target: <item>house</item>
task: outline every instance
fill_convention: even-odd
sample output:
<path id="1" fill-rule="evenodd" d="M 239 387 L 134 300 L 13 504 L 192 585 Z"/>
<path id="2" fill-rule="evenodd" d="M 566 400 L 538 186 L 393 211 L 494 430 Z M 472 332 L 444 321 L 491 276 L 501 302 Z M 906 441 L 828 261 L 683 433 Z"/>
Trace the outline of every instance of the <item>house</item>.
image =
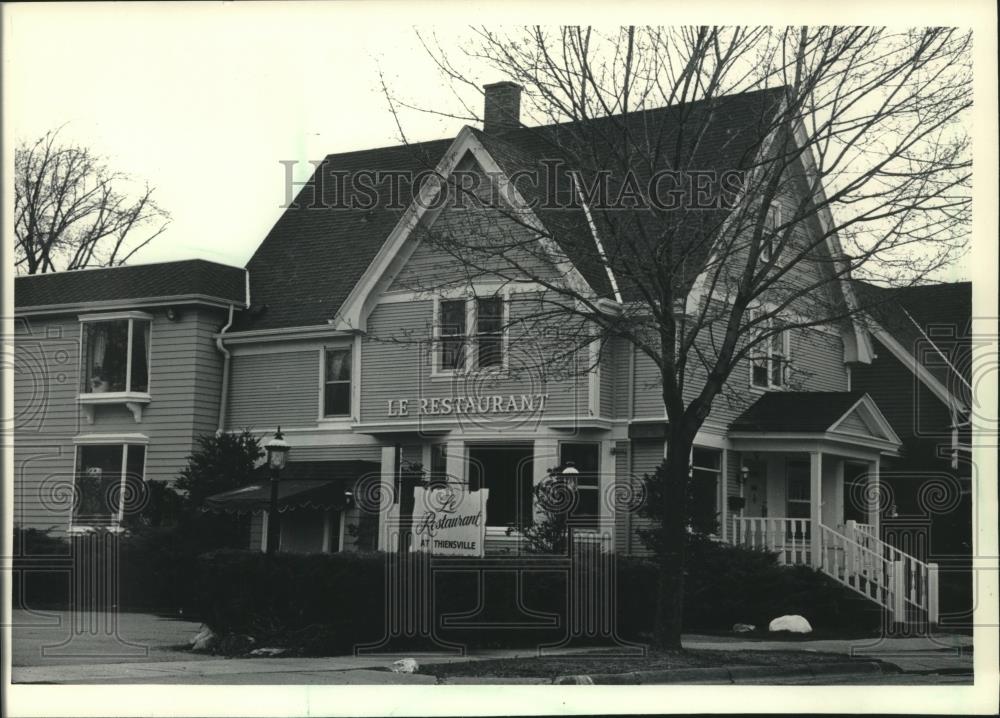
<path id="1" fill-rule="evenodd" d="M 905 542 L 913 553 L 925 561 L 933 560 L 941 566 L 941 603 L 955 624 L 971 621 L 972 593 L 971 579 L 973 478 L 971 458 L 972 364 L 973 345 L 971 283 L 965 282 L 924 285 L 898 289 L 887 289 L 857 282 L 858 291 L 874 305 L 867 316 L 874 350 L 872 362 L 852 368 L 852 389 L 866 392 L 876 400 L 902 442 L 901 456 L 888 459 L 883 470 L 884 503 L 887 507 L 882 536 L 898 545 Z"/>
<path id="2" fill-rule="evenodd" d="M 630 302 L 635 288 L 606 268 L 600 225 L 580 195 L 557 212 L 514 191 L 508 195 L 523 220 L 436 202 L 428 167 L 445 179 L 458 171 L 510 187 L 510 177 L 543 164 L 549 150 L 536 132 L 519 128 L 520 87 L 503 83 L 487 86 L 484 129 L 464 128 L 455 139 L 329 155 L 241 270 L 199 263 L 205 286 L 73 299 L 72 304 L 24 299 L 23 286 L 66 280 L 59 276 L 18 279 L 18 314 L 32 320 L 30 337 L 44 331 L 36 304 L 53 305 L 65 343 L 66 388 L 60 393 L 60 435 L 46 436 L 52 451 L 20 464 L 21 517 L 76 526 L 69 514 L 31 508 L 49 472 L 79 481 L 91 446 L 122 446 L 119 475 L 129 475 L 135 445 L 146 462 L 144 478 L 168 478 L 198 431 L 251 429 L 267 440 L 278 427 L 291 448 L 278 482 L 278 538 L 283 551 L 405 550 L 413 518 L 432 509 L 424 478 L 447 486 L 474 509 L 462 526 L 482 524 L 483 545 L 450 539 L 447 546 L 496 556 L 521 554 L 520 528 L 538 513 L 531 490 L 554 469 L 572 477 L 575 488 L 571 517 L 575 539 L 628 555 L 648 551 L 642 539 L 642 475 L 652 473 L 665 456 L 666 423 L 655 364 L 633 346 L 617 340 L 602 348 L 591 342 L 568 357 L 565 372 L 550 369 L 558 334 L 518 323 L 526 307 L 547 289 L 511 273 L 507 254 L 473 274 L 427 238 L 430 232 L 506 233 L 527 248 L 517 262 L 550 261 L 555 281 L 574 282 L 604 307 Z M 783 562 L 810 564 L 902 618 L 915 612 L 936 623 L 937 567 L 880 540 L 883 507 L 849 500 L 851 485 L 877 494 L 882 466 L 899 454 L 902 441 L 874 395 L 851 384 L 858 367 L 872 361 L 872 341 L 860 321 L 785 331 L 763 358 L 747 359 L 730 375 L 726 402 L 717 402 L 696 438 L 690 464 L 700 493 L 714 503 L 720 540 L 775 550 Z M 713 124 L 717 163 L 745 164 L 760 141 L 753 120 L 779 97 L 764 91 L 727 97 Z M 268 536 L 269 473 L 262 467 L 260 483 L 212 497 L 207 508 L 252 514 L 251 546 L 264 548 Z M 90 322 L 102 322 L 127 322 L 127 368 L 149 356 L 148 368 L 102 375 Z M 670 125 L 673 108 L 626 116 L 624 121 Z M 135 267 L 64 275 L 123 276 L 146 269 Z M 169 381 L 182 382 L 169 408 L 161 396 Z M 183 341 L 160 342 L 162 333 L 184 327 Z M 539 248 L 538 227 L 546 228 L 556 244 Z M 825 271 L 819 263 L 803 263 L 797 272 Z M 340 181 L 351 176 L 366 176 L 368 184 Z"/>
<path id="3" fill-rule="evenodd" d="M 15 281 L 15 381 L 14 522 L 22 528 L 78 533 L 97 527 L 119 530 L 127 514 L 140 509 L 145 497 L 144 480 L 173 481 L 199 435 L 216 431 L 224 363 L 214 336 L 246 308 L 247 276 L 246 270 L 196 259 L 167 263 L 75 271 L 19 277 Z"/>

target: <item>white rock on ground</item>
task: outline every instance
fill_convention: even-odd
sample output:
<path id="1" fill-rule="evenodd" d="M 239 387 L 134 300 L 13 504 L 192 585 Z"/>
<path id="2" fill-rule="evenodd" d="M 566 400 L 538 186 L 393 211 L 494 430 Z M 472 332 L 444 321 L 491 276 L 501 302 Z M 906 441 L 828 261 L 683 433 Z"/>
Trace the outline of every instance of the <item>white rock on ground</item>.
<path id="1" fill-rule="evenodd" d="M 218 640 L 218 636 L 209 628 L 203 625 L 200 631 L 191 641 L 191 650 L 195 652 L 199 652 L 211 650 Z"/>
<path id="2" fill-rule="evenodd" d="M 250 651 L 249 655 L 257 657 L 272 657 L 284 654 L 287 650 L 286 648 L 270 647 L 262 647 Z"/>
<path id="3" fill-rule="evenodd" d="M 786 631 L 794 633 L 801 633 L 803 634 L 812 632 L 811 626 L 805 618 L 799 615 L 785 615 L 771 621 L 768 628 L 770 632 Z"/>
<path id="4" fill-rule="evenodd" d="M 419 667 L 418 663 L 415 659 L 409 658 L 405 658 L 393 662 L 390 667 L 393 672 L 400 673 L 415 673 Z"/>

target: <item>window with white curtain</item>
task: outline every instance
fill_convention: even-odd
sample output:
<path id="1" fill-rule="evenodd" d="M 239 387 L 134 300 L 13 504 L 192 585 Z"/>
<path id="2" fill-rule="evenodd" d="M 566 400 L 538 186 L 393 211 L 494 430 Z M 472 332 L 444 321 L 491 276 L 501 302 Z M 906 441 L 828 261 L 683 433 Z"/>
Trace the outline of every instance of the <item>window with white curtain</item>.
<path id="1" fill-rule="evenodd" d="M 83 343 L 82 392 L 87 393 L 130 392 L 146 393 L 149 389 L 149 348 L 151 323 L 148 319 L 128 318 L 118 318 L 106 320 L 82 322 Z"/>

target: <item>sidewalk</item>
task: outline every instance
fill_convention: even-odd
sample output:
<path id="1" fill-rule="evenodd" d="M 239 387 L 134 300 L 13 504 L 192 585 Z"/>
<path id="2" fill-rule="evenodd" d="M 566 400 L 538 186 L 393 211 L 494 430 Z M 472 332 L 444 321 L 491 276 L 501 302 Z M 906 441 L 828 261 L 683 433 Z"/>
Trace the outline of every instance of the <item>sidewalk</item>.
<path id="1" fill-rule="evenodd" d="M 190 654 L 178 653 L 179 660 L 123 663 L 92 663 L 81 665 L 23 666 L 13 668 L 12 680 L 17 683 L 100 683 L 295 684 L 435 684 L 435 676 L 420 674 L 398 674 L 387 670 L 391 662 L 405 655 L 347 656 L 319 658 L 245 658 L 223 659 L 208 657 L 193 658 Z M 685 648 L 709 650 L 794 650 L 839 653 L 860 663 L 882 659 L 896 665 L 905 673 L 972 673 L 971 636 L 944 635 L 933 638 L 888 638 L 879 640 L 764 641 L 739 638 L 691 635 L 684 639 Z M 486 651 L 468 656 L 436 656 L 417 660 L 436 663 L 471 661 L 504 658 L 533 658 L 537 652 L 523 649 Z M 447 678 L 447 683 L 500 683 L 500 679 L 464 678 L 456 676 Z M 545 679 L 501 679 L 504 683 L 548 683 Z"/>
<path id="2" fill-rule="evenodd" d="M 890 637 L 867 639 L 801 641 L 770 641 L 732 637 L 691 635 L 684 638 L 683 644 L 685 648 L 711 650 L 799 650 L 842 654 L 852 659 L 881 660 L 897 665 L 903 672 L 972 672 L 973 658 L 971 650 L 974 641 L 971 636 L 956 634 L 941 634 L 928 637 L 900 638 Z"/>

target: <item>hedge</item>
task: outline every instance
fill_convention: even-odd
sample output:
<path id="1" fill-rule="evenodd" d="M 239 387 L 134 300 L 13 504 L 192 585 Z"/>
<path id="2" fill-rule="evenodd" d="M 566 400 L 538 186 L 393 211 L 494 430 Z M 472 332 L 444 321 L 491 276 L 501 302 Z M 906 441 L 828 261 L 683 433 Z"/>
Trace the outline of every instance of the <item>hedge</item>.
<path id="1" fill-rule="evenodd" d="M 28 609 L 65 609 L 82 607 L 81 600 L 90 608 L 106 609 L 112 602 L 118 609 L 190 614 L 196 611 L 198 556 L 218 541 L 213 534 L 218 530 L 206 520 L 165 527 L 145 527 L 129 535 L 99 534 L 84 534 L 58 538 L 43 530 L 15 528 L 12 586 L 13 607 Z M 71 591 L 71 576 L 98 571 L 102 580 L 107 574 L 109 560 L 118 562 L 114 577 L 118 587 L 115 595 L 90 591 L 83 596 L 74 596 Z M 101 564 L 94 564 L 95 552 L 101 552 L 105 559 Z"/>
<path id="2" fill-rule="evenodd" d="M 226 550 L 209 553 L 199 559 L 199 616 L 221 635 L 249 635 L 273 645 L 292 645 L 307 654 L 335 654 L 375 644 L 391 633 L 387 616 L 408 608 L 413 630 L 423 620 L 437 641 L 467 646 L 502 646 L 556 643 L 568 637 L 567 581 L 569 561 L 552 561 L 551 567 L 509 559 L 481 573 L 475 560 L 434 558 L 433 591 L 419 589 L 431 585 L 422 562 L 412 556 L 365 553 L 295 555 Z M 727 631 L 738 621 L 765 627 L 773 617 L 789 613 L 804 615 L 817 630 L 841 631 L 878 628 L 880 616 L 865 600 L 808 567 L 781 567 L 770 554 L 697 540 L 690 546 L 685 592 L 686 630 Z M 641 558 L 615 557 L 615 634 L 625 640 L 641 640 L 651 633 L 657 593 L 657 565 Z M 587 561 L 573 567 L 581 581 L 600 581 Z M 392 645 L 404 647 L 409 639 L 395 632 Z M 399 577 L 386 592 L 388 573 Z"/>

